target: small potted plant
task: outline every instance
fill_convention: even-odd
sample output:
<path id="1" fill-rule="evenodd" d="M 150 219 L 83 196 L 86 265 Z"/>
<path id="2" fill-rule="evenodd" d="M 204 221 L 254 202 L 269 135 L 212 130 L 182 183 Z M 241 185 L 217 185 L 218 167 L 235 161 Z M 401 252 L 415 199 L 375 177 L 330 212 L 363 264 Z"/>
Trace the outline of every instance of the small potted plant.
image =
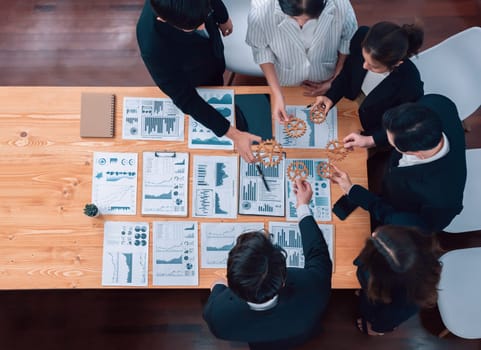
<path id="1" fill-rule="evenodd" d="M 98 207 L 94 204 L 92 203 L 88 203 L 90 204 L 86 204 L 84 208 L 84 214 L 90 217 L 96 217 L 100 215 Z"/>

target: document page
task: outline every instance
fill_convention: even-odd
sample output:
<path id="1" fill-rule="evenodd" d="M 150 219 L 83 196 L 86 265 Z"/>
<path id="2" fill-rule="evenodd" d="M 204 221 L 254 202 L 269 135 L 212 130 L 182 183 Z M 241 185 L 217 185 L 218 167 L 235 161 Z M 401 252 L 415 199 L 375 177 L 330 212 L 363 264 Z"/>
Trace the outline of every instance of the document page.
<path id="1" fill-rule="evenodd" d="M 165 152 L 143 152 L 143 159 L 142 196 L 142 214 L 187 216 L 188 200 L 188 175 L 189 153 Z"/>
<path id="2" fill-rule="evenodd" d="M 176 107 L 172 100 L 168 98 L 152 98 L 124 97 L 123 104 L 123 116 L 122 131 L 123 139 L 132 139 L 147 140 L 152 139 L 161 140 L 184 141 L 184 114 L 180 109 Z"/>
<path id="3" fill-rule="evenodd" d="M 153 223 L 153 285 L 166 286 L 187 286 L 198 285 L 199 281 L 198 268 L 198 227 L 196 222 L 163 221 Z"/>
<path id="4" fill-rule="evenodd" d="M 212 131 L 191 117 L 189 120 L 188 147 L 195 149 L 220 149 L 233 150 L 233 141 L 225 136 L 219 137 L 215 135 Z M 198 88 L 197 90 L 200 96 L 223 116 L 229 121 L 231 125 L 235 125 L 234 118 L 234 114 L 235 110 L 234 105 L 234 91 L 225 89 L 212 89 Z"/>
<path id="5" fill-rule="evenodd" d="M 274 242 L 286 250 L 288 255 L 286 262 L 288 267 L 294 267 L 303 268 L 304 266 L 305 260 L 302 243 L 302 239 L 298 223 L 276 222 L 269 222 L 269 231 L 274 237 Z M 334 243 L 334 226 L 330 224 L 318 224 L 318 225 L 322 232 L 328 246 L 329 254 L 332 262 L 334 265 L 334 252 L 335 248 Z"/>
<path id="6" fill-rule="evenodd" d="M 307 169 L 309 174 L 307 181 L 309 181 L 313 190 L 313 196 L 309 204 L 314 217 L 316 221 L 332 221 L 331 206 L 331 202 L 330 183 L 329 179 L 322 178 L 318 173 L 319 164 L 328 161 L 328 159 L 286 159 L 286 170 L 292 162 L 302 162 Z M 286 175 L 286 220 L 297 220 L 296 201 L 296 197 L 293 191 L 293 183 Z"/>
<path id="7" fill-rule="evenodd" d="M 237 218 L 237 191 L 238 161 L 237 156 L 194 156 L 194 167 L 192 209 L 192 217 Z"/>
<path id="8" fill-rule="evenodd" d="M 251 231 L 263 230 L 264 228 L 263 223 L 239 223 L 201 223 L 201 268 L 226 268 L 228 255 L 229 251 L 233 248 L 236 243 L 237 238 L 240 234 Z"/>
<path id="9" fill-rule="evenodd" d="M 100 214 L 109 215 L 136 215 L 137 175 L 138 177 L 137 153 L 116 153 L 94 152 L 93 161 L 92 194 L 92 202 L 98 207 Z"/>
<path id="10" fill-rule="evenodd" d="M 300 130 L 305 129 L 305 131 L 303 135 L 299 137 L 292 137 L 285 131 L 289 123 L 281 124 L 276 121 L 275 128 L 275 137 L 282 146 L 286 148 L 326 148 L 327 143 L 332 140 L 337 140 L 338 136 L 337 113 L 336 107 L 331 108 L 324 122 L 317 124 L 310 120 L 310 109 L 305 106 L 291 105 L 287 105 L 286 110 L 287 114 L 300 119 L 302 122 L 298 123 L 297 126 Z"/>
<path id="11" fill-rule="evenodd" d="M 102 285 L 107 286 L 148 286 L 148 259 L 149 237 L 149 224 L 145 222 L 119 222 L 105 221 L 104 228 L 103 261 L 102 276 Z"/>
<path id="12" fill-rule="evenodd" d="M 285 178 L 284 160 L 272 167 L 267 167 L 260 163 L 246 163 L 242 158 L 240 161 L 239 184 L 239 214 L 274 216 L 285 216 L 285 202 L 284 198 Z"/>

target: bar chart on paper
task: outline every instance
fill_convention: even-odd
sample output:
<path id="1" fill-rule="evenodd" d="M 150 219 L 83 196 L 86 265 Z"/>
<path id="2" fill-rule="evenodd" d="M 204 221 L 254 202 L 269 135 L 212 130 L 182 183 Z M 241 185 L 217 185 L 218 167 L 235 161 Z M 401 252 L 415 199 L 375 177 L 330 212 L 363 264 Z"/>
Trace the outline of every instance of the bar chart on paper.
<path id="1" fill-rule="evenodd" d="M 274 242 L 286 250 L 287 254 L 288 254 L 286 263 L 288 267 L 295 267 L 302 268 L 304 267 L 305 259 L 303 250 L 302 239 L 298 223 L 274 222 L 269 222 L 269 232 L 274 235 Z M 318 224 L 319 228 L 320 228 L 328 246 L 329 253 L 334 267 L 334 226 L 330 224 Z"/>
<path id="2" fill-rule="evenodd" d="M 284 195 L 285 191 L 284 168 L 284 160 L 274 166 L 268 167 L 261 163 L 257 164 L 247 163 L 242 159 L 240 160 L 239 193 L 239 213 L 246 215 L 283 216 L 285 212 L 285 206 Z M 261 174 L 265 177 L 263 181 Z"/>
<path id="3" fill-rule="evenodd" d="M 179 141 L 184 141 L 184 115 L 182 111 L 176 107 L 172 100 L 165 98 L 147 98 L 125 97 L 123 111 L 123 139 L 153 139 Z"/>

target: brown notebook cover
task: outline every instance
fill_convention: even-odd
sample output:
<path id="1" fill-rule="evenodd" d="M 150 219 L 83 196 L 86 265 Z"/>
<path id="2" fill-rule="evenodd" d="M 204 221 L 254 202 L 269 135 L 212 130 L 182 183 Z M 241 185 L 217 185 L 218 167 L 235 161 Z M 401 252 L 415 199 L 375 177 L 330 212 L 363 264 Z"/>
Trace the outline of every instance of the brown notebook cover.
<path id="1" fill-rule="evenodd" d="M 82 93 L 81 100 L 80 137 L 114 137 L 115 102 L 115 95 L 107 93 Z"/>

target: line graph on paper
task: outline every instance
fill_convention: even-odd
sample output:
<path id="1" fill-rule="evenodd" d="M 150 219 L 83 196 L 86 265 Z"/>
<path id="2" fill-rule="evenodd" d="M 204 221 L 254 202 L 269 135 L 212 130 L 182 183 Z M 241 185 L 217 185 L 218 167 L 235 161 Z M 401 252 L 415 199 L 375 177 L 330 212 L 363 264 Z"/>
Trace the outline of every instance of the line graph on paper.
<path id="1" fill-rule="evenodd" d="M 198 285 L 198 255 L 197 222 L 188 222 L 170 221 L 168 222 L 153 222 L 153 284 L 166 286 L 171 285 Z"/>
<path id="2" fill-rule="evenodd" d="M 201 264 L 202 268 L 225 268 L 227 263 L 227 257 L 229 252 L 236 243 L 237 238 L 241 233 L 257 230 L 261 230 L 264 228 L 262 223 L 241 223 L 201 223 Z"/>

